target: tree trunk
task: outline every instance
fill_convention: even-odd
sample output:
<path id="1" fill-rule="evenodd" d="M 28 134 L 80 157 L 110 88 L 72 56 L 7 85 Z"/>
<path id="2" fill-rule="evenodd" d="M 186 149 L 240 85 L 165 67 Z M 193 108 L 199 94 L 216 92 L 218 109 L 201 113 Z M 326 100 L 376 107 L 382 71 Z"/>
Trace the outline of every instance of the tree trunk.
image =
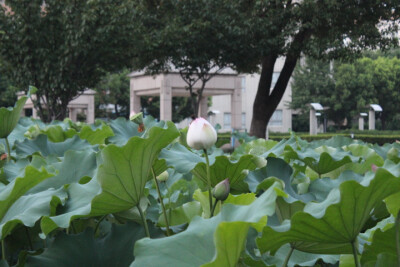
<path id="1" fill-rule="evenodd" d="M 268 102 L 270 95 L 270 90 L 272 79 L 274 67 L 277 57 L 276 55 L 271 55 L 266 57 L 262 61 L 262 66 L 261 73 L 256 96 L 253 107 L 253 114 L 250 131 L 250 135 L 259 137 L 260 138 L 265 138 L 266 129 L 269 119 L 265 113 L 265 107 Z"/>
<path id="2" fill-rule="evenodd" d="M 262 138 L 266 138 L 266 131 L 268 123 L 283 96 L 298 59 L 300 55 L 304 40 L 311 36 L 311 31 L 303 29 L 295 36 L 291 46 L 291 48 L 286 57 L 285 62 L 278 79 L 271 93 L 270 88 L 272 80 L 273 72 L 277 56 L 273 54 L 264 58 L 262 61 L 262 68 L 257 92 L 253 107 L 253 116 L 250 131 L 250 135 Z"/>

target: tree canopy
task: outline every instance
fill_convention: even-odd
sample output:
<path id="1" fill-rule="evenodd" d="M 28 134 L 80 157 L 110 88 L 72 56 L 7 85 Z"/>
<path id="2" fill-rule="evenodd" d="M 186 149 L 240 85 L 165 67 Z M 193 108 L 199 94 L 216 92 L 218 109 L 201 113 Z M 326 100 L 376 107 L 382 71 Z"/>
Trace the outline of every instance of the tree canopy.
<path id="1" fill-rule="evenodd" d="M 329 119 L 334 121 L 337 125 L 342 124 L 346 120 L 348 128 L 352 126 L 352 122 L 356 122 L 360 112 L 367 112 L 369 104 L 378 104 L 382 106 L 383 112 L 378 115 L 382 123 L 382 129 L 399 129 L 400 116 L 398 113 L 398 104 L 400 100 L 400 94 L 399 90 L 400 82 L 400 60 L 396 57 L 379 57 L 373 59 L 369 52 L 367 57 L 361 58 L 351 63 L 343 63 L 337 62 L 331 65 L 327 62 L 320 61 L 307 58 L 306 63 L 296 69 L 292 86 L 292 99 L 291 108 L 300 109 L 303 113 L 309 109 L 305 105 L 312 102 L 318 102 L 329 108 L 327 115 Z"/>
<path id="2" fill-rule="evenodd" d="M 43 120 L 62 119 L 66 116 L 68 102 L 85 90 L 96 85 L 104 71 L 118 70 L 125 66 L 129 66 L 132 58 L 133 1 L 125 0 L 108 0 L 104 1 L 96 0 L 87 1 L 27 0 L 6 0 L 0 15 L 0 27 L 3 32 L 0 36 L 0 55 L 10 71 L 10 78 L 15 85 L 22 89 L 27 89 L 30 84 L 38 88 L 36 106 Z M 43 102 L 48 108 L 44 108 Z"/>
<path id="3" fill-rule="evenodd" d="M 146 52 L 138 54 L 138 62 L 152 62 L 155 69 L 174 58 L 178 66 L 180 62 L 186 62 L 188 66 L 195 67 L 210 61 L 220 67 L 229 66 L 241 72 L 251 72 L 260 69 L 260 79 L 257 93 L 253 108 L 253 115 L 250 134 L 260 137 L 265 137 L 266 127 L 271 116 L 282 98 L 298 60 L 302 54 L 318 58 L 349 58 L 360 53 L 364 48 L 386 48 L 398 43 L 393 34 L 398 32 L 395 22 L 399 17 L 398 1 L 345 1 L 333 0 L 328 2 L 315 0 L 293 1 L 257 1 L 229 0 L 216 1 L 206 0 L 200 1 L 188 0 L 180 1 L 168 0 L 166 1 L 140 1 L 141 5 L 140 14 L 148 18 L 143 20 L 143 27 L 149 31 L 142 39 L 146 41 L 137 47 Z M 285 61 L 279 77 L 272 89 L 271 85 L 274 67 L 278 57 L 284 57 Z"/>

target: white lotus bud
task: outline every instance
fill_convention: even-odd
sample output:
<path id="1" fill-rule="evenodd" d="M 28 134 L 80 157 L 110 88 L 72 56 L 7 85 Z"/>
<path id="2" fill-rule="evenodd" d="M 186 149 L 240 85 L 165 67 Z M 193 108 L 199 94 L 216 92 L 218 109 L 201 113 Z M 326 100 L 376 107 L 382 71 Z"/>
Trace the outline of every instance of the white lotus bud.
<path id="1" fill-rule="evenodd" d="M 190 125 L 187 134 L 187 144 L 191 147 L 198 150 L 207 149 L 211 148 L 215 144 L 217 140 L 217 134 L 214 128 L 208 121 L 203 118 L 196 118 Z"/>

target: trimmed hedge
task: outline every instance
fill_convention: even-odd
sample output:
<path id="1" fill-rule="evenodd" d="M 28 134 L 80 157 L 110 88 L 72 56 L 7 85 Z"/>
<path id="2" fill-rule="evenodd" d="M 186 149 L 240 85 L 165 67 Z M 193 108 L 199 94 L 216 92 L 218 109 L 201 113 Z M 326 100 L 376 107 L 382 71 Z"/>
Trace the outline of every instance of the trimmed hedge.
<path id="1" fill-rule="evenodd" d="M 386 143 L 393 143 L 400 140 L 400 134 L 379 134 L 379 132 L 375 132 L 378 134 L 360 134 L 354 133 L 353 138 L 369 143 L 374 144 L 382 145 Z M 309 142 L 315 140 L 328 139 L 338 135 L 352 138 L 351 137 L 351 133 L 326 133 L 315 135 L 311 135 L 304 133 L 296 133 L 296 135 L 302 139 L 306 140 Z M 218 140 L 216 146 L 219 147 L 227 143 L 231 142 L 231 133 L 222 133 L 218 135 Z M 279 141 L 283 139 L 287 139 L 290 138 L 290 134 L 280 133 L 272 133 L 269 135 L 269 139 Z"/>

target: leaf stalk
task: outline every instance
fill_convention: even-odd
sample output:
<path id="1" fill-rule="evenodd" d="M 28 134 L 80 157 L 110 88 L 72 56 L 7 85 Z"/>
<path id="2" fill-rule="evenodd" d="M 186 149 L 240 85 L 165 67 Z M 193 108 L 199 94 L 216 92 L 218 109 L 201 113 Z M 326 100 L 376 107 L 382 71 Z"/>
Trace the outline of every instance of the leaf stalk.
<path id="1" fill-rule="evenodd" d="M 155 172 L 153 166 L 151 169 L 153 176 L 157 191 L 159 199 L 160 199 L 161 206 L 163 211 L 164 218 L 166 223 L 166 228 L 167 236 L 169 236 L 171 235 L 170 231 L 169 224 L 167 216 L 166 211 L 164 204 L 163 199 L 161 192 L 159 188 L 158 180 L 157 180 Z"/>
<path id="2" fill-rule="evenodd" d="M 288 253 L 282 266 L 285 267 L 287 267 L 289 262 L 289 260 L 294 250 L 294 248 L 291 244 L 290 248 L 291 246 L 289 253 Z"/>
<path id="3" fill-rule="evenodd" d="M 397 266 L 400 267 L 400 209 L 399 211 L 396 218 L 395 223 L 395 236 L 396 246 L 397 262 Z"/>
<path id="4" fill-rule="evenodd" d="M 139 211 L 140 215 L 142 219 L 143 225 L 145 229 L 146 236 L 149 238 L 151 238 L 150 235 L 149 230 L 146 219 L 144 215 L 143 211 L 140 206 L 140 202 L 138 205 L 137 203 L 137 207 Z"/>
<path id="5" fill-rule="evenodd" d="M 355 266 L 357 267 L 361 267 L 361 266 L 358 259 L 358 254 L 356 246 L 356 241 L 352 241 L 354 242 L 351 242 L 353 253 L 354 260 L 355 262 Z"/>
<path id="6" fill-rule="evenodd" d="M 206 149 L 204 149 L 205 156 L 206 162 L 206 168 L 207 178 L 208 188 L 209 198 L 210 212 L 212 209 L 212 196 L 211 187 L 210 170 L 210 166 L 209 161 L 208 154 Z"/>
<path id="7" fill-rule="evenodd" d="M 5 140 L 7 148 L 7 154 L 8 152 L 7 158 L 7 162 L 11 161 L 10 160 L 11 154 L 11 148 L 7 137 L 6 136 Z"/>

